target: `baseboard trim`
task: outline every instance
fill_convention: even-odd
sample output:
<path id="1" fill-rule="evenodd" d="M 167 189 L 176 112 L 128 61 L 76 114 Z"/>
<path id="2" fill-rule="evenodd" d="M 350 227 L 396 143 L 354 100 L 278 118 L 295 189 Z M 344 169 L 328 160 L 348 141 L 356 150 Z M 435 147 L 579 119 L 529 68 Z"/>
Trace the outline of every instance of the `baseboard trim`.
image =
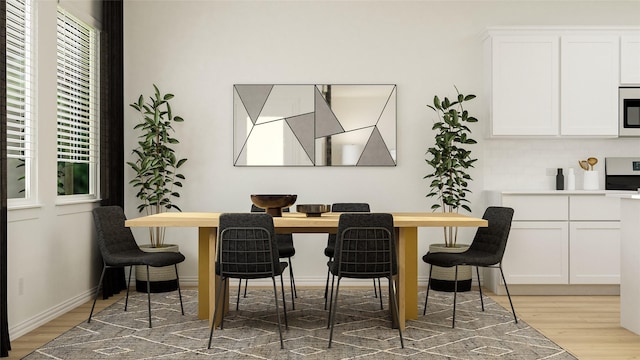
<path id="1" fill-rule="evenodd" d="M 95 292 L 95 287 L 67 300 L 36 315 L 24 321 L 9 328 L 10 339 L 13 340 L 34 330 L 52 320 L 64 314 L 93 299 Z"/>

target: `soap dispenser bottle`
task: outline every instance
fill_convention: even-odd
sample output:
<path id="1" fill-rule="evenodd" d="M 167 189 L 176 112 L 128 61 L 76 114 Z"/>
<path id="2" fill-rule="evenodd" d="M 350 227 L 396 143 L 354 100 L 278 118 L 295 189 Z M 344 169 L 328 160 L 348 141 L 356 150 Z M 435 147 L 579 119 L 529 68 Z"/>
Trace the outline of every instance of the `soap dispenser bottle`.
<path id="1" fill-rule="evenodd" d="M 575 175 L 573 167 L 568 169 L 567 180 L 567 190 L 575 190 Z"/>
<path id="2" fill-rule="evenodd" d="M 556 190 L 564 190 L 564 179 L 563 170 L 562 168 L 558 168 L 557 170 L 556 181 Z"/>

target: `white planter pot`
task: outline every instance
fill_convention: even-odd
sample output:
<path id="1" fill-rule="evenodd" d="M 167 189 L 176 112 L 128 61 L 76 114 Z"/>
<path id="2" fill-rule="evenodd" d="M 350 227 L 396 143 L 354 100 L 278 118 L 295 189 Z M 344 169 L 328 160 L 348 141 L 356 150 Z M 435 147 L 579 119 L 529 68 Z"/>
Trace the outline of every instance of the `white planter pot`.
<path id="1" fill-rule="evenodd" d="M 165 292 L 177 290 L 178 286 L 178 281 L 176 277 L 175 267 L 171 265 L 164 267 L 149 267 L 149 274 L 151 293 Z M 136 290 L 140 292 L 147 292 L 147 275 L 146 266 L 136 266 L 135 270 L 136 282 Z M 172 244 L 166 244 L 161 247 L 152 247 L 149 245 L 141 245 L 140 249 L 146 252 L 179 252 L 179 246 Z"/>
<path id="2" fill-rule="evenodd" d="M 431 283 L 430 288 L 437 291 L 442 291 L 453 292 L 455 287 L 455 267 L 445 267 L 433 266 L 431 276 Z M 458 292 L 467 291 L 471 290 L 472 274 L 472 266 L 458 266 L 458 283 L 457 288 Z M 436 253 L 438 252 L 459 253 L 466 251 L 470 245 L 458 245 L 455 247 L 446 247 L 445 244 L 431 244 L 428 251 Z"/>

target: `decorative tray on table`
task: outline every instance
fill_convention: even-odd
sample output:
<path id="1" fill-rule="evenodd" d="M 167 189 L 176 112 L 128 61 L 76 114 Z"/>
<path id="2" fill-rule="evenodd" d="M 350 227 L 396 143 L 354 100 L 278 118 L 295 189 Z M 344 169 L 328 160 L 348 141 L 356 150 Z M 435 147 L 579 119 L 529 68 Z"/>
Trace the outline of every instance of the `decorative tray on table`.
<path id="1" fill-rule="evenodd" d="M 331 206 L 323 204 L 300 204 L 296 206 L 296 211 L 301 213 L 305 213 L 307 217 L 320 217 L 322 213 L 330 212 Z"/>

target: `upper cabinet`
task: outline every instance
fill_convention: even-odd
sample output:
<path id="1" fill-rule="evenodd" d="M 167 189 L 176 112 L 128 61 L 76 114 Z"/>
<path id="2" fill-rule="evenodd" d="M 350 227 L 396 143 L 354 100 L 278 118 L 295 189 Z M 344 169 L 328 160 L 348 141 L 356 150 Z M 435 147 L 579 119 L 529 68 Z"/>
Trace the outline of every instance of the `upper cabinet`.
<path id="1" fill-rule="evenodd" d="M 492 135 L 557 135 L 559 123 L 559 42 L 557 36 L 530 36 L 507 35 L 490 37 L 491 53 L 491 89 Z"/>
<path id="2" fill-rule="evenodd" d="M 487 62 L 488 93 L 490 98 L 491 136 L 594 137 L 616 137 L 618 133 L 618 88 L 621 83 L 621 76 L 626 78 L 632 83 L 640 83 L 633 76 L 640 76 L 640 31 L 623 33 L 612 30 L 541 28 L 502 28 L 491 29 L 485 43 Z"/>
<path id="3" fill-rule="evenodd" d="M 640 85 L 640 33 L 636 34 L 623 35 L 621 38 L 621 60 L 620 83 L 624 85 Z"/>
<path id="4" fill-rule="evenodd" d="M 619 36 L 607 36 L 589 35 L 587 36 L 561 36 L 561 45 L 560 69 L 561 76 L 560 85 L 561 119 L 560 135 L 609 136 L 618 136 L 618 110 Z"/>

